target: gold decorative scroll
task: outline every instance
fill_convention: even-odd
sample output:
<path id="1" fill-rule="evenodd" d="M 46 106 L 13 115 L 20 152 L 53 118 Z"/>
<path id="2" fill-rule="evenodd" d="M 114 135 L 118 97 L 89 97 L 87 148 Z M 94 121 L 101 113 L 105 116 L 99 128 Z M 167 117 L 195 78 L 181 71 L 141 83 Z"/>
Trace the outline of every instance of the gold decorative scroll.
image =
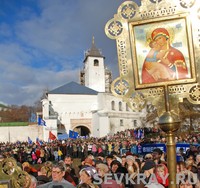
<path id="1" fill-rule="evenodd" d="M 5 158 L 0 161 L 0 182 L 4 182 L 1 184 L 7 186 L 7 187 L 20 188 L 24 187 L 25 188 L 29 188 L 30 186 L 31 181 L 30 177 L 27 172 L 23 171 L 19 166 L 17 166 L 16 160 L 13 158 Z"/>

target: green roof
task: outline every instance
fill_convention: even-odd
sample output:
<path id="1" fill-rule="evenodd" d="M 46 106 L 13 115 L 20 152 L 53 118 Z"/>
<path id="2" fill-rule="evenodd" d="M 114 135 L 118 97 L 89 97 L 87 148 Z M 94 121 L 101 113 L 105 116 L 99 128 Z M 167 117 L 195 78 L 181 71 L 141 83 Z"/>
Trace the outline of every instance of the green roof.
<path id="1" fill-rule="evenodd" d="M 0 104 L 0 107 L 7 108 L 9 108 L 3 104 Z"/>
<path id="2" fill-rule="evenodd" d="M 27 122 L 1 122 L 0 125 L 0 127 L 5 127 L 16 126 L 14 127 L 21 126 L 27 126 L 30 124 Z"/>

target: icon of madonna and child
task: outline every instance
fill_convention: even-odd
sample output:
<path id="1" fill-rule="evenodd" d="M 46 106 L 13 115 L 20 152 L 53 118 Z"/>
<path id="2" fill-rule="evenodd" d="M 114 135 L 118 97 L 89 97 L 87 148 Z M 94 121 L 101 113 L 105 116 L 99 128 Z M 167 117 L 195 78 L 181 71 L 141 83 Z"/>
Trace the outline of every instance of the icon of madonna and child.
<path id="1" fill-rule="evenodd" d="M 147 55 L 144 61 L 142 69 L 142 83 L 144 84 L 162 82 L 175 80 L 184 79 L 188 78 L 188 68 L 187 68 L 184 56 L 179 50 L 175 48 L 170 45 L 170 35 L 167 29 L 163 28 L 156 28 L 151 34 L 151 40 L 149 44 L 150 50 Z"/>

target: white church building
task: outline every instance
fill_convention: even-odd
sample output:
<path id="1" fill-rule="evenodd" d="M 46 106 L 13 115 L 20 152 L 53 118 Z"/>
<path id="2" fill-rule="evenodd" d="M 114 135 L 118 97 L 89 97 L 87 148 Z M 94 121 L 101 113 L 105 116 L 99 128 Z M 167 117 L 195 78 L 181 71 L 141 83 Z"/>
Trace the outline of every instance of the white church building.
<path id="1" fill-rule="evenodd" d="M 141 126 L 141 118 L 147 114 L 145 112 L 133 112 L 123 100 L 114 96 L 113 96 L 110 90 L 112 79 L 111 71 L 106 68 L 104 60 L 105 59 L 101 52 L 96 47 L 93 39 L 91 48 L 85 53 L 83 70 L 80 73 L 80 83 L 71 82 L 52 90 L 48 92 L 46 98 L 42 100 L 42 117 L 45 121 L 47 125 L 43 127 L 43 139 L 48 141 L 49 130 L 55 135 L 67 133 L 71 130 L 78 132 L 80 136 L 86 136 L 101 137 L 121 131 L 134 128 Z"/>

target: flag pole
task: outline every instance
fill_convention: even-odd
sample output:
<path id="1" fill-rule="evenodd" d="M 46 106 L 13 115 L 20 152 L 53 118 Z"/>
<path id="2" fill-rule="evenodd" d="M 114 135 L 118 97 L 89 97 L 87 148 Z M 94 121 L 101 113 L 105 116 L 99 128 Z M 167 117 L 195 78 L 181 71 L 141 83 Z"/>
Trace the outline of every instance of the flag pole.
<path id="1" fill-rule="evenodd" d="M 49 133 L 50 136 L 50 132 L 52 131 L 52 126 L 50 126 Z M 49 137 L 50 142 L 51 142 L 51 138 Z"/>

